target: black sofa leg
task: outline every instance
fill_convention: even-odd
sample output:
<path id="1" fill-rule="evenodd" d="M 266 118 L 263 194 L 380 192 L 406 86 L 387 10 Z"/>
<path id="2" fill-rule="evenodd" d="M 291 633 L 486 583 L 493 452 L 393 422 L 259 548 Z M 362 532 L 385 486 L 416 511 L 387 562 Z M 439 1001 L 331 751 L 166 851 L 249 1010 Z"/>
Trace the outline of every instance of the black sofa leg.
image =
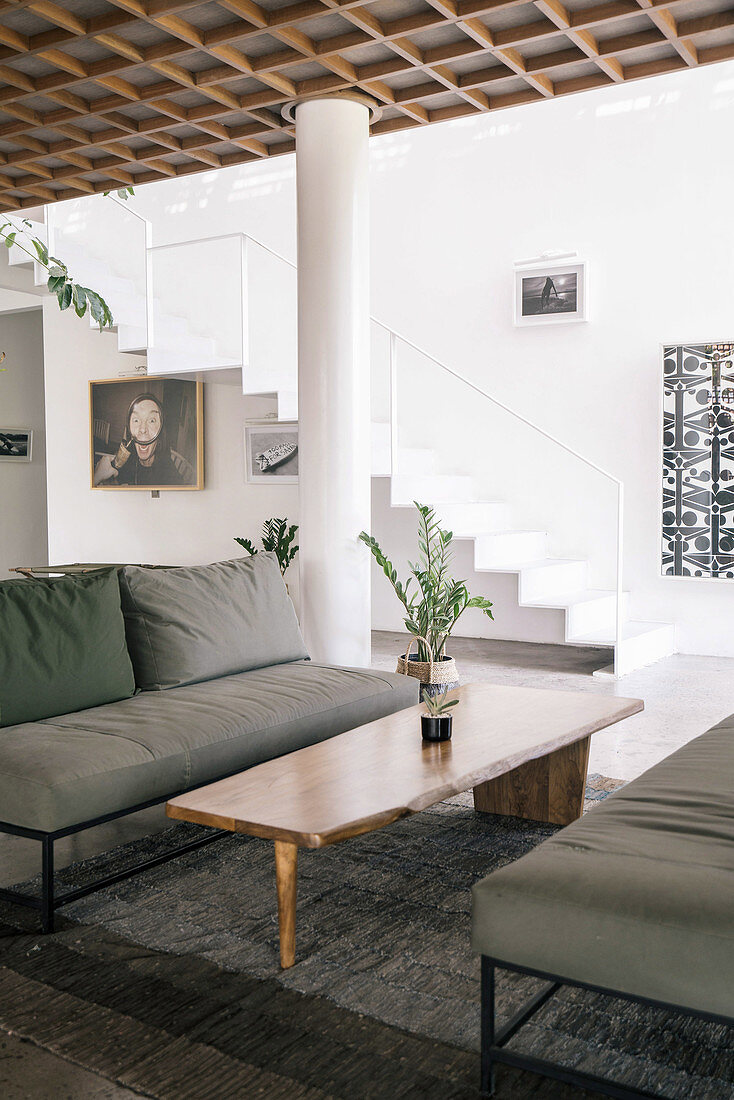
<path id="1" fill-rule="evenodd" d="M 55 910 L 54 905 L 54 861 L 53 838 L 47 834 L 42 840 L 42 885 L 41 908 L 41 928 L 43 934 L 52 933 L 54 929 Z"/>
<path id="2" fill-rule="evenodd" d="M 482 955 L 481 962 L 481 1071 L 480 1093 L 482 1097 L 493 1097 L 495 1089 L 495 1073 L 492 1052 L 495 1041 L 495 967 L 489 959 Z"/>

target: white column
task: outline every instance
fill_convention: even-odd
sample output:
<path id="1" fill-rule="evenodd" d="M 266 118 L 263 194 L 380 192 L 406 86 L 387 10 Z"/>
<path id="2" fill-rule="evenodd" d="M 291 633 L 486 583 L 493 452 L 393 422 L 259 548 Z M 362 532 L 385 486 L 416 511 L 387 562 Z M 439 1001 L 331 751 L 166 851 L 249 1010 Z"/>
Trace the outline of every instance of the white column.
<path id="1" fill-rule="evenodd" d="M 359 531 L 370 528 L 371 495 L 368 168 L 369 107 L 364 103 L 344 98 L 308 100 L 296 106 L 298 250 L 299 459 L 301 616 L 306 643 L 313 660 L 365 667 L 370 663 L 370 559 L 368 550 L 358 540 Z"/>

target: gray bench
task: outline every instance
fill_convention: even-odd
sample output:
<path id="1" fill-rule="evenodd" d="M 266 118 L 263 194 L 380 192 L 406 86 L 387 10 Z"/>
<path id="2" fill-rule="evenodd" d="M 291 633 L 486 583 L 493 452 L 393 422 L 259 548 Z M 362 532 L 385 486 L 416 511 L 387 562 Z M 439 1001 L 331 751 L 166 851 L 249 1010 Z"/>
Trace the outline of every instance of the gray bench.
<path id="1" fill-rule="evenodd" d="M 564 985 L 576 986 L 722 1023 L 734 1024 L 734 719 L 733 715 L 614 794 L 580 820 L 566 828 L 511 865 L 494 872 L 473 887 L 472 933 L 474 950 L 482 956 L 482 1095 L 493 1095 L 495 1063 L 504 1063 L 617 1097 L 650 1097 L 658 1094 L 630 1089 L 569 1067 L 521 1054 L 507 1047 L 515 1033 Z M 547 984 L 513 1018 L 499 1027 L 495 1018 L 494 986 L 497 967 L 545 979 Z"/>

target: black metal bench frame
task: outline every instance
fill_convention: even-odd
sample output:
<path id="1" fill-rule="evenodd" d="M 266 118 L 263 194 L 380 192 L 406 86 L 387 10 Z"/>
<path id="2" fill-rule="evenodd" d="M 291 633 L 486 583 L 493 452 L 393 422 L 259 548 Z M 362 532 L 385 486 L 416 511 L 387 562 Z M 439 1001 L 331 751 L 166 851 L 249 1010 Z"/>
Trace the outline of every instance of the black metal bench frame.
<path id="1" fill-rule="evenodd" d="M 482 955 L 481 965 L 481 1097 L 494 1096 L 494 1072 L 496 1064 L 500 1063 L 622 1100 L 667 1100 L 662 1094 L 632 1088 L 594 1075 L 542 1059 L 508 1050 L 507 1045 L 513 1037 L 550 999 L 563 986 L 571 986 L 714 1023 L 734 1026 L 734 1018 L 694 1010 L 639 996 L 632 995 L 509 963 Z M 501 1027 L 497 1027 L 495 1007 L 495 967 L 546 981 L 546 985 Z"/>
<path id="2" fill-rule="evenodd" d="M 130 866 L 119 872 L 105 876 L 86 885 L 57 895 L 54 877 L 54 844 L 57 840 L 94 827 L 164 803 L 185 791 L 182 790 L 138 804 L 130 808 L 114 812 L 51 832 L 47 832 L 0 821 L 0 832 L 39 841 L 42 847 L 41 894 L 37 896 L 6 888 L 0 888 L 0 900 L 40 911 L 41 930 L 44 934 L 54 932 L 55 911 L 63 906 L 88 895 L 102 888 L 124 880 L 150 868 L 157 866 L 186 852 L 194 850 L 227 835 L 234 835 L 225 830 L 214 830 L 202 837 Z"/>

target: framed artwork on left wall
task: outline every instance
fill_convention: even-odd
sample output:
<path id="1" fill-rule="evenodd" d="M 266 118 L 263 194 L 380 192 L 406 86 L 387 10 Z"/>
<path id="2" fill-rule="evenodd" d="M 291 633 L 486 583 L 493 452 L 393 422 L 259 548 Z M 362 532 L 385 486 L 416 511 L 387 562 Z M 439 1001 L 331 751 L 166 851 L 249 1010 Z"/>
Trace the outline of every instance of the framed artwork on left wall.
<path id="1" fill-rule="evenodd" d="M 90 381 L 89 386 L 90 416 L 90 455 L 92 488 L 117 491 L 132 490 L 199 490 L 204 486 L 203 455 L 203 383 L 195 381 L 147 376 L 139 378 Z"/>
<path id="2" fill-rule="evenodd" d="M 0 461 L 23 462 L 30 462 L 32 458 L 32 441 L 33 433 L 31 429 L 25 428 L 0 428 Z"/>
<path id="3" fill-rule="evenodd" d="M 33 433 L 30 428 L 0 428 L 0 462 L 30 462 L 33 448 Z"/>

